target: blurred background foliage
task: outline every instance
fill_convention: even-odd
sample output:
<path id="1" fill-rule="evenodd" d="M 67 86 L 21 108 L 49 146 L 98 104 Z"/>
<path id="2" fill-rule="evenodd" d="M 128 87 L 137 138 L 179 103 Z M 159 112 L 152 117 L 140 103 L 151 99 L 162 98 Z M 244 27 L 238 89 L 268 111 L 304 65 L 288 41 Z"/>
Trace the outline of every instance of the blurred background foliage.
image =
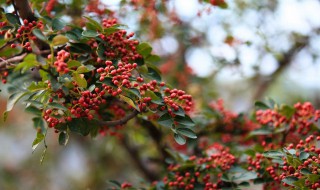
<path id="1" fill-rule="evenodd" d="M 103 1 L 95 0 L 62 0 L 56 1 L 30 0 L 35 11 L 54 17 L 60 17 L 66 21 L 79 26 L 83 26 L 83 15 L 88 15 L 97 20 L 108 17 L 114 17 L 127 26 L 127 31 L 135 31 L 137 40 L 149 42 L 152 46 L 153 51 L 161 57 L 158 65 L 166 81 L 174 87 L 181 88 L 192 94 L 195 102 L 194 114 L 197 118 L 199 130 L 207 125 L 210 119 L 214 119 L 211 112 L 207 112 L 209 103 L 220 98 L 225 100 L 226 107 L 237 112 L 251 112 L 255 100 L 261 100 L 268 96 L 279 102 L 290 104 L 306 100 L 311 101 L 316 107 L 320 108 L 320 77 L 319 50 L 320 40 L 319 34 L 320 22 L 320 2 L 316 0 L 260 0 L 240 0 L 226 1 L 228 7 L 220 7 L 196 0 L 107 0 Z M 108 180 L 130 181 L 135 184 L 144 183 L 144 174 L 128 149 L 128 145 L 138 153 L 143 164 L 150 169 L 160 173 L 166 169 L 158 166 L 159 150 L 147 131 L 135 125 L 134 121 L 130 122 L 122 129 L 122 133 L 129 137 L 127 144 L 119 143 L 116 137 L 108 135 L 92 139 L 73 135 L 68 145 L 64 147 L 58 145 L 56 134 L 52 131 L 47 135 L 48 150 L 44 162 L 40 165 L 41 147 L 32 153 L 31 145 L 35 134 L 32 128 L 31 115 L 25 113 L 21 107 L 16 107 L 6 123 L 1 123 L 0 134 L 0 189 L 9 190 L 46 189 L 50 190 L 75 189 L 105 189 L 109 187 Z M 188 147 L 179 146 L 169 137 L 165 137 L 160 143 L 166 142 L 172 147 L 183 152 L 188 152 Z M 1 95 L 0 106 L 2 114 L 6 104 L 6 86 L 1 84 Z M 0 1 L 4 8 L 5 7 L 10 1 Z M 5 11 L 12 11 L 14 7 L 8 6 Z M 46 12 L 49 6 L 53 6 L 52 11 Z M 163 130 L 164 135 L 170 131 Z M 190 141 L 188 146 L 196 143 Z"/>

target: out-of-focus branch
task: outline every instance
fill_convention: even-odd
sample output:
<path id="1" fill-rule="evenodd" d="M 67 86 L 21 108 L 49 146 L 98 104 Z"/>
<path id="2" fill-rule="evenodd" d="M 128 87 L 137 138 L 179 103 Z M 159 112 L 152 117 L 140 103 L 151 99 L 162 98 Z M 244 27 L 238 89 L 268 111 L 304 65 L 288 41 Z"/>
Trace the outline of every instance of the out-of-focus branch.
<path id="1" fill-rule="evenodd" d="M 141 158 L 139 154 L 139 152 L 137 148 L 132 146 L 128 141 L 129 140 L 125 137 L 121 139 L 121 144 L 126 150 L 130 155 L 130 157 L 134 162 L 136 166 L 150 182 L 152 182 L 159 179 L 159 176 L 148 168 L 146 167 L 147 165 Z"/>
<path id="2" fill-rule="evenodd" d="M 32 10 L 29 4 L 29 1 L 27 0 L 13 0 L 14 6 L 16 10 L 19 14 L 20 18 L 23 20 L 25 19 L 29 21 L 29 22 L 36 21 L 37 19 L 34 15 Z M 35 39 L 34 42 L 39 49 L 40 51 L 45 50 L 46 50 L 50 49 L 50 45 L 45 42 L 39 39 Z M 46 55 L 45 53 L 44 55 Z"/>
<path id="3" fill-rule="evenodd" d="M 258 86 L 253 96 L 254 101 L 255 100 L 257 100 L 261 99 L 269 88 L 283 72 L 293 61 L 295 57 L 298 52 L 309 44 L 309 39 L 306 37 L 303 38 L 295 43 L 295 44 L 288 52 L 284 53 L 282 58 L 279 62 L 279 67 L 270 75 L 264 78 L 261 79 L 263 80 L 259 80 L 260 83 L 256 86 Z"/>
<path id="4" fill-rule="evenodd" d="M 150 136 L 153 140 L 160 154 L 161 158 L 161 162 L 165 165 L 167 165 L 165 161 L 165 159 L 170 157 L 170 156 L 166 150 L 166 148 L 168 148 L 166 144 L 162 144 L 163 137 L 163 133 L 151 122 L 146 120 L 141 120 L 141 125 L 146 129 Z"/>

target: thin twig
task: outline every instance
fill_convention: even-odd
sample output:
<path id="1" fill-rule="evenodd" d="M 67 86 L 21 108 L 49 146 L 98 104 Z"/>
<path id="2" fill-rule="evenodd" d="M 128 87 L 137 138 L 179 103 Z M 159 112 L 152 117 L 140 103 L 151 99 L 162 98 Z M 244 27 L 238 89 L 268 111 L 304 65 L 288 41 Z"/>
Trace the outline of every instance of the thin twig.
<path id="1" fill-rule="evenodd" d="M 27 53 L 24 53 L 18 56 L 13 57 L 5 60 L 6 59 L 1 58 L 2 60 L 0 63 L 0 68 L 8 66 L 12 66 L 11 64 L 16 62 L 20 62 L 26 57 Z"/>
<path id="2" fill-rule="evenodd" d="M 112 121 L 99 121 L 98 124 L 107 126 L 111 127 L 113 126 L 122 125 L 126 123 L 131 119 L 135 117 L 135 116 L 139 114 L 140 113 L 136 110 L 134 110 L 134 111 L 127 115 L 121 119 Z"/>
<path id="3" fill-rule="evenodd" d="M 18 39 L 15 38 L 13 39 L 12 39 L 7 42 L 2 46 L 0 47 L 0 51 L 4 49 L 6 47 L 11 44 L 16 40 Z"/>

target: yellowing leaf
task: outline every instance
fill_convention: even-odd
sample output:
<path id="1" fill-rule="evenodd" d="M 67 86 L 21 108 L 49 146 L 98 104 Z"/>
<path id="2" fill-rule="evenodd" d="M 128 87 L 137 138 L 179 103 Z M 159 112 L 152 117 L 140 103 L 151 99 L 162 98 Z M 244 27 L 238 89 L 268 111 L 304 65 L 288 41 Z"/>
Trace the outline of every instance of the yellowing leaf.
<path id="1" fill-rule="evenodd" d="M 133 100 L 125 96 L 121 95 L 119 95 L 120 99 L 121 100 L 125 102 L 137 110 L 140 111 L 139 107 L 133 102 Z"/>
<path id="2" fill-rule="evenodd" d="M 55 46 L 62 45 L 66 44 L 69 40 L 68 38 L 62 35 L 58 35 L 54 37 L 52 41 L 52 45 Z"/>

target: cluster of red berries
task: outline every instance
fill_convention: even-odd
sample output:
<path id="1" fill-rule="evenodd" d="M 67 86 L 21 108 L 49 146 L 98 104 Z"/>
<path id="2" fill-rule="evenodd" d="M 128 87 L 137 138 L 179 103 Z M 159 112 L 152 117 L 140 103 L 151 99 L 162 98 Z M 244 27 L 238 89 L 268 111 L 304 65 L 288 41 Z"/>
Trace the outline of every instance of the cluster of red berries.
<path id="1" fill-rule="evenodd" d="M 69 69 L 67 64 L 66 61 L 70 56 L 70 53 L 64 50 L 60 50 L 57 54 L 57 59 L 54 63 L 54 67 L 56 68 L 57 72 L 62 73 L 60 74 L 65 74 L 69 72 Z M 48 59 L 52 58 L 51 57 L 51 53 L 49 56 L 48 54 Z"/>
<path id="2" fill-rule="evenodd" d="M 17 33 L 16 33 L 15 37 L 22 40 L 21 46 L 27 50 L 30 51 L 32 51 L 31 43 L 28 41 L 26 40 L 29 39 L 34 40 L 37 38 L 32 34 L 32 30 L 36 28 L 43 30 L 44 26 L 45 25 L 41 22 L 43 21 L 35 21 L 29 22 L 29 21 L 25 19 L 23 22 L 24 25 L 22 25 L 17 29 Z M 12 49 L 13 48 L 16 48 L 16 44 L 11 44 Z"/>
<path id="3" fill-rule="evenodd" d="M 65 123 L 67 119 L 67 121 L 71 121 L 73 119 L 70 116 L 66 117 L 63 116 L 65 115 L 61 110 L 57 109 L 46 109 L 48 110 L 44 110 L 43 115 L 44 120 L 47 122 L 49 127 L 51 128 L 56 126 L 61 123 Z"/>
<path id="4" fill-rule="evenodd" d="M 215 143 L 208 147 L 206 152 L 207 156 L 202 157 L 198 157 L 194 155 L 189 157 L 189 159 L 186 164 L 194 167 L 184 167 L 184 165 L 170 165 L 167 169 L 175 174 L 167 176 L 163 180 L 164 184 L 171 189 L 179 189 L 192 190 L 198 185 L 204 186 L 204 190 L 219 189 L 223 186 L 223 182 L 221 179 L 223 172 L 229 170 L 233 166 L 236 161 L 235 156 L 230 153 L 228 148 L 226 148 L 219 144 Z"/>
<path id="5" fill-rule="evenodd" d="M 127 35 L 127 31 L 123 30 L 120 30 L 110 35 L 106 35 L 100 34 L 99 37 L 103 39 L 109 45 L 105 47 L 105 51 L 104 53 L 106 56 L 108 60 L 112 60 L 115 58 L 121 58 L 121 60 L 124 64 L 125 65 L 130 62 L 135 62 L 135 60 L 143 58 L 142 57 L 136 50 L 136 46 L 140 43 L 136 40 L 132 40 L 128 39 L 133 36 L 133 32 Z"/>
<path id="6" fill-rule="evenodd" d="M 276 109 L 272 110 L 271 109 L 263 110 L 258 110 L 256 113 L 256 118 L 259 123 L 264 125 L 266 124 L 270 124 L 275 127 L 282 127 L 286 125 L 290 125 L 290 131 L 293 132 L 297 131 L 299 134 L 306 135 L 310 130 L 312 124 L 317 121 L 320 117 L 320 110 L 315 110 L 311 103 L 310 102 L 309 102 L 302 103 L 298 103 L 294 105 L 294 112 L 290 118 L 288 118 L 284 115 L 280 111 Z"/>
<path id="7" fill-rule="evenodd" d="M 274 162 L 268 158 L 264 157 L 261 153 L 256 153 L 256 157 L 248 157 L 248 170 L 253 170 L 257 171 L 265 167 L 266 173 L 262 174 L 258 172 L 258 177 L 267 178 L 267 177 L 261 175 L 269 175 L 273 179 L 273 183 L 265 184 L 269 187 L 277 187 L 277 185 L 282 185 L 287 187 L 292 185 L 282 182 L 285 178 L 289 177 L 293 177 L 297 180 L 301 179 L 305 179 L 303 186 L 304 186 L 310 189 L 316 189 L 320 187 L 320 179 L 319 181 L 320 173 L 319 169 L 320 159 L 320 149 L 316 147 L 316 142 L 320 140 L 320 135 L 316 139 L 312 134 L 304 140 L 300 140 L 297 144 L 290 143 L 285 149 L 286 150 L 283 154 L 287 154 L 281 158 L 283 159 L 283 164 L 281 164 Z M 307 176 L 311 174 L 317 176 L 312 180 Z"/>
<path id="8" fill-rule="evenodd" d="M 51 13 L 54 8 L 56 3 L 57 3 L 57 0 L 49 0 L 46 5 L 45 9 L 47 13 L 47 14 L 51 16 Z"/>
<path id="9" fill-rule="evenodd" d="M 7 82 L 7 78 L 9 73 L 7 72 L 9 71 L 2 71 L 4 72 L 0 72 L 0 77 L 3 84 L 6 84 Z"/>
<path id="10" fill-rule="evenodd" d="M 103 19 L 102 21 L 102 25 L 104 28 L 108 28 L 113 26 L 117 24 L 118 24 L 118 20 L 115 18 L 109 18 L 107 19 Z"/>
<path id="11" fill-rule="evenodd" d="M 224 102 L 223 99 L 219 99 L 216 101 L 214 101 L 209 104 L 209 106 L 216 114 L 214 114 L 216 126 L 220 126 L 217 130 L 221 132 L 221 141 L 225 143 L 233 142 L 234 140 L 238 141 L 242 144 L 250 144 L 254 142 L 249 139 L 246 139 L 245 136 L 246 136 L 252 131 L 258 128 L 259 128 L 260 125 L 255 123 L 250 120 L 245 116 L 241 116 L 238 114 L 225 108 Z M 234 135 L 236 130 L 238 135 Z"/>
<path id="12" fill-rule="evenodd" d="M 250 171 L 255 170 L 259 170 L 263 167 L 260 166 L 263 165 L 264 157 L 262 154 L 258 153 L 257 152 L 254 158 L 250 156 L 248 156 L 247 161 L 248 165 L 249 165 L 247 169 Z M 259 173 L 258 172 L 258 177 L 261 177 Z"/>
<path id="13" fill-rule="evenodd" d="M 72 103 L 72 107 L 70 109 L 71 114 L 77 118 L 83 117 L 87 117 L 90 120 L 94 118 L 94 112 L 97 111 L 98 111 L 100 103 L 101 104 L 105 104 L 106 102 L 107 101 L 101 97 L 105 94 L 98 88 L 95 88 L 94 91 L 91 92 L 87 90 L 80 93 L 82 95 L 81 96 L 74 99 L 71 103 Z"/>
<path id="14" fill-rule="evenodd" d="M 88 12 L 92 13 L 96 13 L 98 15 L 105 15 L 106 13 L 106 5 L 99 0 L 90 0 L 87 5 L 85 9 Z"/>
<path id="15" fill-rule="evenodd" d="M 178 111 L 180 105 L 186 112 L 190 111 L 193 104 L 192 101 L 192 96 L 185 93 L 186 92 L 182 90 L 166 88 L 164 91 L 166 95 L 164 98 L 164 101 L 166 105 L 174 110 L 174 111 Z M 170 114 L 170 110 L 169 108 L 169 112 Z"/>

